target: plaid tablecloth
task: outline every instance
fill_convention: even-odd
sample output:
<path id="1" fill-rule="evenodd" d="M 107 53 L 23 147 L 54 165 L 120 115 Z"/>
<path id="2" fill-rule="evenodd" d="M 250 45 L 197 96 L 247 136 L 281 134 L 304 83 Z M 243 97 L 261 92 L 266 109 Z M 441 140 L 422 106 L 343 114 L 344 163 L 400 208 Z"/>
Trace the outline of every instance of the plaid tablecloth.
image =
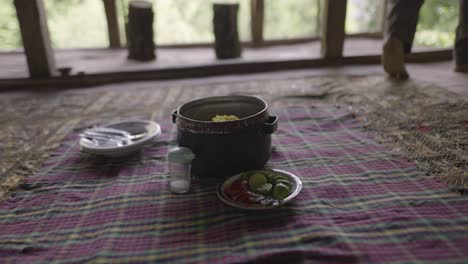
<path id="1" fill-rule="evenodd" d="M 129 159 L 109 161 L 93 159 L 80 154 L 76 135 L 71 135 L 35 175 L 30 176 L 8 200 L 0 205 L 0 263 L 101 262 L 224 263 L 411 263 L 421 261 L 429 263 L 457 263 L 468 262 L 468 198 L 452 192 L 432 176 L 421 173 L 411 162 L 375 142 L 348 113 L 332 108 L 291 107 L 278 110 L 280 118 L 279 129 L 273 136 L 274 151 L 268 166 L 289 171 L 299 176 L 303 182 L 303 190 L 292 203 L 271 211 L 259 212 L 247 212 L 224 205 L 214 193 L 218 180 L 194 179 L 191 193 L 182 195 L 170 194 L 168 186 L 167 151 L 175 142 L 175 126 L 163 122 L 163 135 L 158 141 L 144 149 L 143 155 Z"/>

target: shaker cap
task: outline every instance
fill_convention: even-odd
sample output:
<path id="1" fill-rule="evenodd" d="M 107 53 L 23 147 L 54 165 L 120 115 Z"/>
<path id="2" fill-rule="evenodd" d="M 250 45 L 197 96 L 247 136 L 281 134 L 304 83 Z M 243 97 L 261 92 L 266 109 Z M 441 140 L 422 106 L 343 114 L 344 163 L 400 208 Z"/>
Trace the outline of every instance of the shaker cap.
<path id="1" fill-rule="evenodd" d="M 190 162 L 195 158 L 195 154 L 188 148 L 184 147 L 175 147 L 170 150 L 168 156 L 169 161 L 177 162 L 181 163 L 185 163 Z"/>

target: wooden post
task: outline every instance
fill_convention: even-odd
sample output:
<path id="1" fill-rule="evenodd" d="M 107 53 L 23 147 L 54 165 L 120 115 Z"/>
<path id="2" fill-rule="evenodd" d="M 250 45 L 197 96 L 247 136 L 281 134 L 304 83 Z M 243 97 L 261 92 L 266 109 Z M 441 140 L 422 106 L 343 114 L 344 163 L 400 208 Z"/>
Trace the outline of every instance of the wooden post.
<path id="1" fill-rule="evenodd" d="M 321 45 L 321 53 L 323 58 L 330 59 L 341 58 L 343 55 L 343 48 L 345 36 L 345 22 L 346 16 L 347 0 L 324 0 L 324 17 L 322 26 L 323 28 L 322 32 Z"/>
<path id="2" fill-rule="evenodd" d="M 53 76 L 56 70 L 55 67 L 55 61 L 53 51 L 51 45 L 44 6 L 42 0 L 14 0 L 17 16 L 19 22 L 24 49 L 31 78 L 47 78 Z"/>
<path id="3" fill-rule="evenodd" d="M 128 31 L 128 40 L 127 38 L 129 54 L 127 58 L 142 61 L 147 61 L 155 59 L 155 46 L 153 38 L 153 23 L 154 15 L 151 2 L 139 0 L 134 0 L 129 3 L 129 8 L 128 23 L 127 27 Z"/>
<path id="4" fill-rule="evenodd" d="M 387 6 L 388 0 L 382 0 L 379 2 L 377 22 L 377 27 L 379 31 L 383 33 L 385 26 L 387 14 Z"/>
<path id="5" fill-rule="evenodd" d="M 218 59 L 224 59 L 237 58 L 241 56 L 241 46 L 237 26 L 237 16 L 238 12 L 239 4 L 235 3 L 214 3 L 213 6 L 214 15 L 213 19 L 213 23 L 215 39 L 215 49 L 216 55 Z"/>
<path id="6" fill-rule="evenodd" d="M 455 63 L 455 71 L 468 73 L 468 0 L 459 0 L 459 14 L 458 25 L 456 30 L 456 34 L 454 47 L 453 52 Z"/>
<path id="7" fill-rule="evenodd" d="M 121 47 L 120 34 L 118 19 L 117 11 L 116 0 L 103 0 L 107 23 L 108 29 L 109 44 L 110 48 L 117 48 Z"/>
<path id="8" fill-rule="evenodd" d="M 251 0 L 251 31 L 252 41 L 254 45 L 262 44 L 263 40 L 264 18 L 264 0 Z"/>
<path id="9" fill-rule="evenodd" d="M 316 20 L 316 29 L 315 29 L 318 36 L 319 36 L 323 33 L 321 32 L 322 26 L 322 19 L 323 21 L 322 14 L 322 10 L 321 1 L 323 0 L 316 0 L 317 15 Z"/>

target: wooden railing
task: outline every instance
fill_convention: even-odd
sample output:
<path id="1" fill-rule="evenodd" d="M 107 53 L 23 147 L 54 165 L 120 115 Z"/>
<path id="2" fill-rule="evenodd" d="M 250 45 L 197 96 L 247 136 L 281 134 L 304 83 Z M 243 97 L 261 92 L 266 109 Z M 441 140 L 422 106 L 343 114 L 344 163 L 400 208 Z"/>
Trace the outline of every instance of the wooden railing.
<path id="1" fill-rule="evenodd" d="M 51 47 L 45 12 L 43 4 L 43 0 L 14 0 L 23 40 L 23 44 L 31 78 L 47 78 L 56 74 L 53 52 Z M 343 44 L 345 36 L 345 25 L 347 4 L 347 0 L 318 0 L 318 4 L 324 7 L 319 7 L 322 11 L 318 17 L 321 27 L 321 54 L 323 59 L 328 60 L 338 59 L 343 57 Z M 265 0 L 251 0 L 251 31 L 252 39 L 250 43 L 243 43 L 247 45 L 258 46 L 275 44 L 294 43 L 302 39 L 267 41 L 264 38 L 264 24 Z M 117 6 L 116 0 L 102 0 L 104 5 L 108 28 L 109 48 L 118 48 L 122 47 L 122 40 L 118 21 Z M 379 20 L 380 30 L 383 28 L 386 0 L 381 0 L 381 4 Z M 368 35 L 381 36 L 381 32 L 368 34 Z M 313 38 L 306 38 L 301 41 L 315 39 Z"/>

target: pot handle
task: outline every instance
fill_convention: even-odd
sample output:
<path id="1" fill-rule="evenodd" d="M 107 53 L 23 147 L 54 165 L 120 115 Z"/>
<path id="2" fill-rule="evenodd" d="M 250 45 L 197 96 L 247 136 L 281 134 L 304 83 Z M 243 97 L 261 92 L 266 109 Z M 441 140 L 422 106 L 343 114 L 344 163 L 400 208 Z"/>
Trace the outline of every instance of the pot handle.
<path id="1" fill-rule="evenodd" d="M 272 134 L 277 130 L 278 124 L 278 117 L 276 116 L 270 116 L 267 121 L 263 124 L 263 131 L 267 134 Z"/>
<path id="2" fill-rule="evenodd" d="M 172 122 L 175 123 L 176 123 L 176 120 L 178 115 L 178 111 L 177 110 L 173 110 L 171 114 L 172 116 Z"/>

